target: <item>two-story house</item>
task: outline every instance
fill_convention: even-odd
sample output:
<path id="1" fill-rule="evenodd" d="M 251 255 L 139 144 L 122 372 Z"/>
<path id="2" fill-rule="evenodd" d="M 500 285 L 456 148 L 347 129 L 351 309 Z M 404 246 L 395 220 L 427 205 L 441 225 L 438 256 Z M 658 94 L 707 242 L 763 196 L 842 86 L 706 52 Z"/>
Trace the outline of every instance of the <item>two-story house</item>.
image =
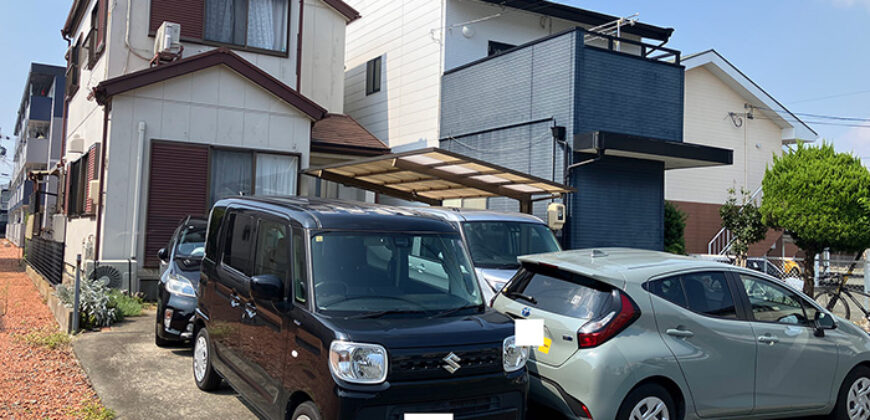
<path id="1" fill-rule="evenodd" d="M 685 236 L 687 253 L 718 253 L 726 252 L 732 238 L 722 229 L 719 208 L 728 200 L 728 190 L 733 188 L 739 196 L 741 190 L 747 190 L 760 205 L 762 180 L 767 166 L 772 163 L 773 156 L 782 153 L 783 147 L 798 141 L 815 141 L 817 133 L 738 68 L 713 49 L 682 58 L 685 70 L 684 137 L 694 139 L 701 144 L 732 149 L 734 153 L 733 165 L 706 169 L 684 169 L 667 172 L 665 180 L 665 197 L 687 214 Z M 793 246 L 784 252 L 781 233 L 770 232 L 767 238 L 751 248 L 750 253 L 754 256 L 764 255 L 774 247 L 774 254 L 792 256 L 796 250 Z"/>
<path id="2" fill-rule="evenodd" d="M 561 198 L 568 210 L 568 223 L 561 235 L 565 247 L 627 246 L 663 249 L 664 171 L 670 169 L 731 164 L 732 151 L 683 142 L 684 72 L 679 52 L 664 47 L 673 30 L 546 1 L 449 0 L 434 2 L 360 0 L 350 3 L 365 16 L 348 31 L 347 72 L 345 110 L 394 149 L 436 146 L 576 188 L 577 192 Z M 517 202 L 504 198 L 490 198 L 473 205 L 517 211 Z M 543 217 L 547 202 L 537 202 L 532 210 Z"/>
<path id="3" fill-rule="evenodd" d="M 65 260 L 68 274 L 79 253 L 89 264 L 115 265 L 125 278 L 154 278 L 158 249 L 164 246 L 180 220 L 187 215 L 205 216 L 212 202 L 226 195 L 253 194 L 306 194 L 310 183 L 301 181 L 298 174 L 319 152 L 333 158 L 386 152 L 386 146 L 373 137 L 346 141 L 341 130 L 326 130 L 319 138 L 312 138 L 312 127 L 324 121 L 331 127 L 356 124 L 343 117 L 345 27 L 360 15 L 341 0 L 75 0 L 62 32 L 69 41 L 66 102 L 67 106 L 63 208 L 67 217 Z M 180 43 L 169 35 L 155 39 L 163 22 L 180 24 Z"/>
<path id="4" fill-rule="evenodd" d="M 51 231 L 51 214 L 55 205 L 58 178 L 41 174 L 35 175 L 32 171 L 41 171 L 53 168 L 60 158 L 60 149 L 62 130 L 64 79 L 64 67 L 32 63 L 27 78 L 19 109 L 14 133 L 17 137 L 15 147 L 13 160 L 14 164 L 9 188 L 8 221 L 6 228 L 6 236 L 14 245 L 23 246 L 29 225 L 31 236 L 34 231 L 40 232 L 44 227 Z"/>

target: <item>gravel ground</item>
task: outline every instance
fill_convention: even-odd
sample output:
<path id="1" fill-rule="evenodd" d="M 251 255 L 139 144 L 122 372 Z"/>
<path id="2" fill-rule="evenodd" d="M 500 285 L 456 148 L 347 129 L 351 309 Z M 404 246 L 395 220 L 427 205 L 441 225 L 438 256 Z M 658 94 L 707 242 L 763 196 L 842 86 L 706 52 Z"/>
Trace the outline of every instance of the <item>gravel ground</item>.
<path id="1" fill-rule="evenodd" d="M 28 344 L 24 337 L 35 332 L 42 337 L 58 330 L 57 323 L 29 278 L 18 266 L 17 261 L 20 251 L 4 240 L 0 244 L 0 315 L 6 308 L 5 315 L 0 316 L 0 419 L 26 419 L 33 418 L 70 419 L 87 417 L 88 413 L 100 412 L 102 407 L 69 345 L 64 344 L 54 349 L 39 345 Z"/>

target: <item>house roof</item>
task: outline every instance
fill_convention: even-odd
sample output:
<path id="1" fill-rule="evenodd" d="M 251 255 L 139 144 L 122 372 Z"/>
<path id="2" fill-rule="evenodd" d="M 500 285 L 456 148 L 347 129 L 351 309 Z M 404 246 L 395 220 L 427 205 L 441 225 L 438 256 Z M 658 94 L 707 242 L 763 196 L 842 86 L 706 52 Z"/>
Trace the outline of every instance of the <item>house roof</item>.
<path id="1" fill-rule="evenodd" d="M 99 104 L 105 105 L 111 97 L 132 90 L 218 65 L 224 65 L 306 114 L 314 120 L 319 120 L 326 116 L 327 111 L 316 103 L 230 50 L 225 48 L 219 48 L 207 52 L 189 57 L 173 62 L 120 76 L 100 82 L 94 89 L 94 96 Z"/>
<path id="2" fill-rule="evenodd" d="M 819 136 L 816 132 L 760 86 L 752 80 L 715 50 L 711 49 L 705 51 L 684 56 L 681 61 L 687 71 L 696 68 L 702 67 L 708 70 L 743 97 L 752 105 L 782 129 L 782 143 L 793 143 L 797 140 L 813 141 Z"/>
<path id="3" fill-rule="evenodd" d="M 315 123 L 312 128 L 311 139 L 311 150 L 316 151 L 369 156 L 386 154 L 390 152 L 390 148 L 348 115 L 340 114 L 327 114 L 326 117 Z"/>
<path id="4" fill-rule="evenodd" d="M 67 36 L 71 35 L 80 21 L 88 4 L 88 0 L 74 0 L 73 4 L 69 12 L 64 25 L 61 31 L 62 35 Z M 360 18 L 360 14 L 353 8 L 342 0 L 321 0 L 325 3 L 341 14 L 347 19 L 348 23 Z"/>
<path id="5" fill-rule="evenodd" d="M 589 25 L 596 26 L 616 21 L 619 17 L 591 11 L 549 1 L 535 0 L 480 0 L 485 2 L 505 7 L 509 7 Z M 665 28 L 639 22 L 637 22 L 632 26 L 624 26 L 621 31 L 646 38 L 667 41 L 673 33 L 674 28 Z"/>

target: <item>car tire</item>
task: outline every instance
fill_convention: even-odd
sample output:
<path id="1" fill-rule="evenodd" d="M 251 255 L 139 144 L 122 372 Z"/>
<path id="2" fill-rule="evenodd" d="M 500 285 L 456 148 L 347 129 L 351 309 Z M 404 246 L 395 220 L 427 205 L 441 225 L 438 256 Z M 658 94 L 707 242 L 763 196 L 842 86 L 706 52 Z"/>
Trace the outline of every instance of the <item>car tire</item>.
<path id="1" fill-rule="evenodd" d="M 653 383 L 649 383 L 640 386 L 631 391 L 626 397 L 618 410 L 616 418 L 619 420 L 639 420 L 647 417 L 647 413 L 651 410 L 659 410 L 661 416 L 651 417 L 654 419 L 664 418 L 671 419 L 678 419 L 678 413 L 673 398 L 667 390 L 658 384 Z"/>
<path id="2" fill-rule="evenodd" d="M 195 382 L 199 389 L 206 391 L 216 390 L 220 385 L 222 379 L 213 368 L 212 361 L 212 353 L 213 347 L 207 331 L 204 327 L 199 329 L 194 340 L 193 357 L 193 370 Z"/>
<path id="3" fill-rule="evenodd" d="M 155 324 L 155 333 L 154 331 L 155 339 L 155 345 L 158 347 L 165 347 L 169 346 L 174 342 L 161 338 L 159 334 L 162 324 L 162 323 L 158 316 L 158 320 Z"/>
<path id="4" fill-rule="evenodd" d="M 317 407 L 314 403 L 310 401 L 306 401 L 297 406 L 290 418 L 292 420 L 321 420 L 321 416 L 319 411 Z"/>
<path id="5" fill-rule="evenodd" d="M 870 413 L 870 395 L 865 394 L 870 394 L 870 368 L 863 366 L 857 366 L 847 375 L 840 389 L 837 399 L 837 405 L 829 418 L 836 420 L 850 420 L 850 406 L 862 407 L 863 411 L 860 413 Z M 856 395 L 856 391 L 863 390 L 865 395 Z M 861 418 L 857 416 L 854 418 Z"/>

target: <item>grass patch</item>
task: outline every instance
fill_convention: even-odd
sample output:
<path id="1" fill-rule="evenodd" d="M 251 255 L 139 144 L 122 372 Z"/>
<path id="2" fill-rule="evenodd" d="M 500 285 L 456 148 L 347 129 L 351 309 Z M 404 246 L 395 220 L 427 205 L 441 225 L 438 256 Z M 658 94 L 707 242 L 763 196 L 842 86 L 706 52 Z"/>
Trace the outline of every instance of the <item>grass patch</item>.
<path id="1" fill-rule="evenodd" d="M 52 350 L 65 347 L 70 344 L 70 337 L 65 333 L 47 328 L 43 328 L 39 329 L 35 329 L 30 332 L 23 335 L 22 340 L 28 345 L 35 347 L 44 347 Z"/>
<path id="2" fill-rule="evenodd" d="M 112 307 L 116 309 L 116 317 L 120 320 L 126 317 L 131 317 L 140 316 L 143 311 L 144 303 L 143 299 L 135 296 L 131 296 L 118 290 L 112 290 L 109 294 L 109 307 Z"/>
<path id="3" fill-rule="evenodd" d="M 70 411 L 70 415 L 77 418 L 85 420 L 110 420 L 115 419 L 117 415 L 114 410 L 104 407 L 99 401 L 91 400 L 89 401 L 83 401 L 83 407 Z"/>

